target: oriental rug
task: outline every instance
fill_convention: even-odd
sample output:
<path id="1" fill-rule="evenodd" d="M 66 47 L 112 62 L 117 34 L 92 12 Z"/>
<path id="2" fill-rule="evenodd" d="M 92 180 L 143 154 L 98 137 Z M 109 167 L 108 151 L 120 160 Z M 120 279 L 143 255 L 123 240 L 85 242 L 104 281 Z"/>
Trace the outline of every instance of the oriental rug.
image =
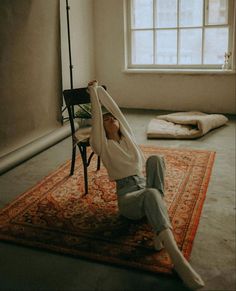
<path id="1" fill-rule="evenodd" d="M 89 193 L 84 195 L 83 169 L 80 155 L 76 161 L 76 168 L 73 176 L 69 176 L 70 166 L 70 160 L 29 190 L 22 194 L 6 207 L 0 211 L 0 236 L 1 240 L 60 253 L 111 264 L 154 272 L 171 273 L 172 265 L 167 253 L 163 250 L 156 252 L 153 246 L 153 231 L 145 219 L 137 221 L 131 221 L 119 215 L 115 191 L 115 183 L 109 181 L 105 168 L 102 165 L 100 170 L 96 171 L 96 159 L 93 157 L 89 170 Z M 173 227 L 174 234 L 179 247 L 187 259 L 189 259 L 200 217 L 214 160 L 215 153 L 210 151 L 169 148 L 159 148 L 151 146 L 141 146 L 146 158 L 151 155 L 164 155 L 166 166 L 165 200 Z"/>

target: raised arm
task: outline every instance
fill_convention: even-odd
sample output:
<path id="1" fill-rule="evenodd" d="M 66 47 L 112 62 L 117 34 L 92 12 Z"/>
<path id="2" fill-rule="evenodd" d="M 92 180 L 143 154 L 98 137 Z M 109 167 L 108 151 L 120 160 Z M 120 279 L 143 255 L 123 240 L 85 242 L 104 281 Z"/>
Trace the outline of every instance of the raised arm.
<path id="1" fill-rule="evenodd" d="M 92 109 L 92 131 L 90 141 L 92 147 L 96 154 L 101 155 L 102 150 L 106 147 L 107 143 L 107 139 L 103 125 L 103 119 L 101 107 L 101 104 L 118 120 L 120 124 L 134 142 L 136 143 L 135 137 L 125 117 L 117 105 L 109 94 L 102 86 L 98 86 L 96 81 L 92 81 L 89 85 L 89 89 L 91 101 Z"/>
<path id="2" fill-rule="evenodd" d="M 122 125 L 132 137 L 133 138 L 135 139 L 134 135 L 125 117 L 117 105 L 109 94 L 102 86 L 98 86 L 97 89 L 98 97 L 101 102 L 106 108 L 106 109 L 116 117 Z"/>
<path id="3" fill-rule="evenodd" d="M 90 86 L 89 85 L 89 90 L 91 102 L 92 110 L 92 129 L 91 134 L 90 143 L 94 151 L 97 155 L 101 155 L 102 150 L 105 145 L 106 145 L 107 141 L 103 125 L 103 119 L 102 114 L 101 105 L 98 98 L 97 90 L 97 86 L 98 85 L 94 84 Z"/>

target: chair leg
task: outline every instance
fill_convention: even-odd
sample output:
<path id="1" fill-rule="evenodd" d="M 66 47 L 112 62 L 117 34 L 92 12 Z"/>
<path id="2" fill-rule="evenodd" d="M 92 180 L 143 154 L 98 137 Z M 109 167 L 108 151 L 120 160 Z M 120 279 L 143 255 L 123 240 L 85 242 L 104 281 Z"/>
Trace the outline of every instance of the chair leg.
<path id="1" fill-rule="evenodd" d="M 85 157 L 84 168 L 84 178 L 85 190 L 85 194 L 89 193 L 88 192 L 88 183 L 87 168 L 87 152 L 86 148 L 87 149 L 85 145 L 84 152 Z"/>
<path id="2" fill-rule="evenodd" d="M 87 169 L 87 153 L 86 146 L 80 145 L 78 145 L 79 147 L 82 159 L 84 172 L 84 178 L 85 194 L 89 193 L 88 192 L 88 184 Z"/>
<path id="3" fill-rule="evenodd" d="M 81 154 L 83 164 L 84 174 L 84 180 L 85 194 L 89 193 L 88 192 L 88 172 L 87 170 L 91 160 L 94 154 L 92 151 L 87 161 L 87 146 L 82 144 L 78 144 L 79 149 Z M 100 165 L 101 163 L 100 158 L 98 155 L 97 164 L 97 170 L 100 170 Z"/>
<path id="4" fill-rule="evenodd" d="M 70 175 L 73 175 L 74 171 L 75 164 L 76 152 L 76 148 L 74 145 L 72 151 L 72 155 L 71 166 Z"/>
<path id="5" fill-rule="evenodd" d="M 100 170 L 100 162 L 101 164 L 100 160 L 100 156 L 98 156 L 97 161 L 97 171 Z"/>

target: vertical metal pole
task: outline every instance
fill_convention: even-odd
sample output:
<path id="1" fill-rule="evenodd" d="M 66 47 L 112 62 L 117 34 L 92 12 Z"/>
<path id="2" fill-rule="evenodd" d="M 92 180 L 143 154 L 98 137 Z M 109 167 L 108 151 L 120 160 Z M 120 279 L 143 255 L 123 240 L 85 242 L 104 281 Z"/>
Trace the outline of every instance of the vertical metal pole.
<path id="1" fill-rule="evenodd" d="M 68 4 L 68 0 L 66 0 L 66 4 L 67 18 L 67 26 L 68 36 L 68 40 L 69 56 L 69 62 L 70 66 L 69 64 L 70 72 L 70 81 L 71 89 L 73 89 L 73 75 L 72 71 L 73 69 L 71 53 L 71 47 L 70 30 L 70 23 L 69 14 L 70 6 Z"/>
<path id="2" fill-rule="evenodd" d="M 67 18 L 67 24 L 68 40 L 69 56 L 69 61 L 70 77 L 70 86 L 72 90 L 73 88 L 73 68 L 72 61 L 71 50 L 71 46 L 70 29 L 70 22 L 69 13 L 70 7 L 68 3 L 68 0 L 66 0 L 66 4 Z M 74 119 L 74 106 L 72 106 L 72 115 Z"/>

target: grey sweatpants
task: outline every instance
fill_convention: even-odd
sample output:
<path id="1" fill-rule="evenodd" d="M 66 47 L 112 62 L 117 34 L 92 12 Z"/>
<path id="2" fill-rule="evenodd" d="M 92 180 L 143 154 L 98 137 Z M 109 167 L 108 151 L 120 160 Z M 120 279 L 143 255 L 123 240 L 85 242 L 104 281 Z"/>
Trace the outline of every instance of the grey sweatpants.
<path id="1" fill-rule="evenodd" d="M 163 199 L 164 195 L 164 183 L 165 165 L 164 158 L 159 156 L 150 156 L 146 163 L 146 186 L 144 178 L 136 176 L 131 176 L 117 181 L 118 206 L 119 208 L 120 214 L 130 219 L 135 220 L 141 219 L 142 217 L 146 216 L 149 222 L 153 228 L 156 233 L 158 233 L 164 229 L 168 228 L 172 228 L 165 203 Z"/>

